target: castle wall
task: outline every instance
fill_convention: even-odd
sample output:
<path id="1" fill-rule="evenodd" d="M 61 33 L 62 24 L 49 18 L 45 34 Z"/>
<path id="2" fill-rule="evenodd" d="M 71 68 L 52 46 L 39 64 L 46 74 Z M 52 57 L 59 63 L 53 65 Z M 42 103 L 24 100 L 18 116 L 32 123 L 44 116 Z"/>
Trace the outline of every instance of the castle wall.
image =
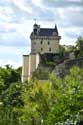
<path id="1" fill-rule="evenodd" d="M 33 31 L 30 36 L 31 40 L 31 54 L 28 56 L 23 56 L 23 61 L 22 76 L 22 81 L 26 81 L 30 76 L 31 78 L 32 73 L 36 70 L 40 61 L 39 55 L 37 53 L 44 54 L 51 53 L 49 54 L 53 53 L 53 54 L 57 53 L 55 54 L 59 53 L 59 41 L 61 37 L 58 35 L 58 31 L 56 25 L 53 29 L 51 28 L 52 29 L 47 28 L 49 29 L 44 28 L 40 28 L 40 26 L 36 24 L 34 24 Z"/>
<path id="2" fill-rule="evenodd" d="M 43 53 L 41 54 L 46 53 L 58 53 L 59 51 L 59 39 L 55 37 L 50 37 L 52 38 L 47 37 L 49 38 L 45 38 L 41 39 L 43 38 L 32 39 L 31 44 L 32 44 L 31 47 L 31 53 Z"/>
<path id="3" fill-rule="evenodd" d="M 39 54 L 36 54 L 36 69 L 38 66 L 40 61 L 40 57 Z"/>
<path id="4" fill-rule="evenodd" d="M 23 55 L 23 59 L 22 72 L 22 82 L 26 81 L 27 79 L 28 81 L 28 77 L 30 76 L 30 56 L 28 55 Z"/>
<path id="5" fill-rule="evenodd" d="M 29 79 L 32 74 L 38 66 L 39 62 L 39 55 L 37 54 L 31 54 L 29 55 L 24 55 L 23 58 L 23 62 L 22 75 L 22 82 L 23 82 Z"/>
<path id="6" fill-rule="evenodd" d="M 38 66 L 39 62 L 39 55 L 37 54 L 31 54 L 30 57 L 30 74 L 32 74 Z"/>

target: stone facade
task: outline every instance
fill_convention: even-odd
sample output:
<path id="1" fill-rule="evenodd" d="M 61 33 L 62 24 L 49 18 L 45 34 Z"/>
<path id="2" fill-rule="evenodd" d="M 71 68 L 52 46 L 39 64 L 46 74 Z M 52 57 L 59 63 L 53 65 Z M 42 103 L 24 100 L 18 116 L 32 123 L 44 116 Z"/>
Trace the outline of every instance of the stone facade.
<path id="1" fill-rule="evenodd" d="M 23 82 L 27 80 L 37 68 L 40 62 L 40 56 L 38 55 L 47 53 L 49 54 L 53 54 L 52 53 L 54 54 L 59 53 L 59 41 L 61 37 L 60 37 L 58 33 L 57 27 L 56 24 L 54 28 L 40 28 L 40 26 L 36 24 L 33 25 L 33 30 L 30 36 L 31 40 L 31 51 L 30 55 L 25 55 L 23 56 L 23 60 L 22 75 L 22 80 Z"/>
<path id="2" fill-rule="evenodd" d="M 27 80 L 30 75 L 30 60 L 29 62 L 30 58 L 29 55 L 23 55 L 23 59 L 22 63 L 23 61 L 22 68 L 22 82 Z"/>
<path id="3" fill-rule="evenodd" d="M 42 53 L 40 54 L 49 53 L 58 53 L 59 51 L 59 41 L 58 37 L 48 37 L 50 38 L 46 37 L 42 38 L 34 37 L 35 38 L 30 41 L 32 41 L 31 44 L 31 52 L 34 53 Z"/>
<path id="4" fill-rule="evenodd" d="M 38 53 L 42 54 L 47 53 L 59 53 L 59 41 L 61 37 L 58 35 L 58 31 L 56 26 L 54 29 L 43 28 L 39 28 L 41 27 L 35 24 L 33 28 L 33 32 L 32 32 L 30 37 L 31 39 L 31 53 Z"/>
<path id="5" fill-rule="evenodd" d="M 23 55 L 23 60 L 22 73 L 22 82 L 23 82 L 29 79 L 31 75 L 37 68 L 39 64 L 39 54 L 31 54 L 29 55 Z"/>

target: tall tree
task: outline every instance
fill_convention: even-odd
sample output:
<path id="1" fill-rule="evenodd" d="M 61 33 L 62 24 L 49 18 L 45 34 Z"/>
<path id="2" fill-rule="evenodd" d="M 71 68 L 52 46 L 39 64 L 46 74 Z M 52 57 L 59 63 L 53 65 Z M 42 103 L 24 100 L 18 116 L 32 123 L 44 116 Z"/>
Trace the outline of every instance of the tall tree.
<path id="1" fill-rule="evenodd" d="M 76 42 L 76 50 L 75 55 L 78 57 L 83 57 L 83 39 L 80 35 L 80 38 L 79 36 Z"/>

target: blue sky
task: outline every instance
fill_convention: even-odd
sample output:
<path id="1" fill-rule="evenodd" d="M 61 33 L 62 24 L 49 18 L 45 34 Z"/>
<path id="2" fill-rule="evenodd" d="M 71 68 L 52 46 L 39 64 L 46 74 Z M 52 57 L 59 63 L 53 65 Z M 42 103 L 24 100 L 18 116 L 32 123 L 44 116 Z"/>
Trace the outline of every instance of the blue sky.
<path id="1" fill-rule="evenodd" d="M 83 36 L 83 0 L 0 0 L 0 66 L 2 66 L 8 64 L 13 65 L 11 66 L 17 67 L 22 65 L 22 55 L 25 54 L 29 54 L 30 52 L 30 34 L 32 30 L 34 22 L 35 17 L 37 21 L 36 22 L 43 27 L 54 27 L 56 23 L 60 34 L 62 38 L 60 42 L 62 44 L 74 44 L 78 36 Z"/>

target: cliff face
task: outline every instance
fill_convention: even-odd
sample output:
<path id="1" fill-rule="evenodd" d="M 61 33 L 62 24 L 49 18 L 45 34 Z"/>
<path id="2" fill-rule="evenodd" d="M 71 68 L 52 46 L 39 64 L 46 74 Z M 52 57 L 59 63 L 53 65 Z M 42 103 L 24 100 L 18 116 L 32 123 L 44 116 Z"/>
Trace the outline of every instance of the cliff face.
<path id="1" fill-rule="evenodd" d="M 43 54 L 45 55 L 40 55 L 40 60 L 41 60 L 36 71 L 33 73 L 35 77 L 41 80 L 47 80 L 50 72 L 51 73 L 52 73 L 59 77 L 63 77 L 68 74 L 69 74 L 70 69 L 74 66 L 79 66 L 77 67 L 83 68 L 83 57 L 77 59 L 73 58 L 75 59 L 70 58 L 72 59 L 69 58 L 64 60 L 61 60 L 59 57 L 59 55 L 52 54 L 48 55 L 49 54 Z"/>
<path id="2" fill-rule="evenodd" d="M 70 69 L 74 66 L 79 66 L 77 67 L 83 68 L 83 57 L 81 57 L 81 58 L 69 60 L 65 61 L 62 63 L 58 65 L 53 69 L 52 74 L 53 72 L 56 76 L 63 77 L 68 74 Z"/>

